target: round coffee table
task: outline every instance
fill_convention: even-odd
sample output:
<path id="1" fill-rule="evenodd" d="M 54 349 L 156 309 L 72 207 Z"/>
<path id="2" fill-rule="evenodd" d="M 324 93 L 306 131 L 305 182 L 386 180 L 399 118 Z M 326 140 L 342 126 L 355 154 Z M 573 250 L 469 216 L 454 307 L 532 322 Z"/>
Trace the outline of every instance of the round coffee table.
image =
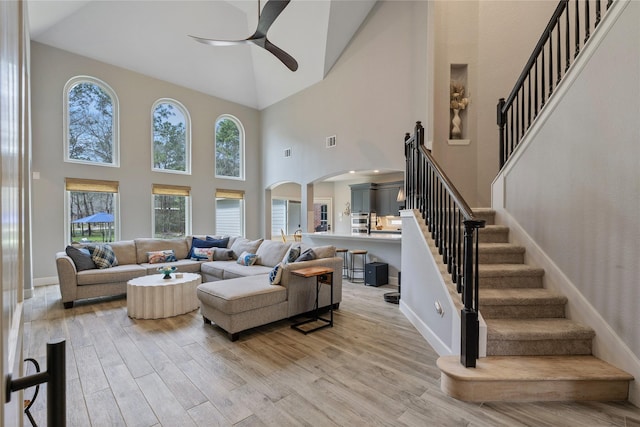
<path id="1" fill-rule="evenodd" d="M 170 317 L 190 312 L 199 308 L 199 301 L 196 295 L 196 288 L 201 282 L 201 275 L 194 273 L 182 273 L 182 277 L 176 278 L 173 272 L 170 279 L 163 279 L 164 274 L 157 274 L 138 277 L 127 282 L 127 309 L 129 317 L 140 319 L 156 319 Z"/>

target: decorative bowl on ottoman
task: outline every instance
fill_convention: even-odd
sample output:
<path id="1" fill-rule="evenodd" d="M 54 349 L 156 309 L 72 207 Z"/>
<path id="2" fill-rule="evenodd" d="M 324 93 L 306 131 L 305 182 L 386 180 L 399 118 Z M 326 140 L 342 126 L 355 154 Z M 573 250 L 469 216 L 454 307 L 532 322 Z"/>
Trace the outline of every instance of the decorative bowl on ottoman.
<path id="1" fill-rule="evenodd" d="M 159 272 L 163 274 L 164 274 L 163 280 L 164 279 L 171 279 L 171 275 L 169 275 L 177 270 L 177 267 L 173 266 L 170 267 L 158 267 L 157 270 Z"/>

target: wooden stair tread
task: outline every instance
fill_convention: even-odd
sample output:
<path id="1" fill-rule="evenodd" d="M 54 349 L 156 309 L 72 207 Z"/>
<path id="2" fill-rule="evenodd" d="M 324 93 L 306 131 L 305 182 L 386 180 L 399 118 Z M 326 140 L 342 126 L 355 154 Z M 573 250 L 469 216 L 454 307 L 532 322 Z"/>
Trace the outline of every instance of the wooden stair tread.
<path id="1" fill-rule="evenodd" d="M 608 380 L 629 381 L 634 379 L 631 375 L 593 356 L 583 355 L 570 356 L 493 356 L 477 359 L 476 368 L 466 368 L 460 363 L 459 356 L 442 356 L 437 361 L 437 367 L 451 377 L 459 381 L 579 381 Z"/>
<path id="2" fill-rule="evenodd" d="M 521 341 L 532 340 L 543 340 L 554 339 L 558 340 L 565 339 L 588 339 L 592 338 L 596 335 L 592 329 L 581 324 L 565 318 L 545 318 L 511 319 L 485 319 L 487 326 L 487 338 L 490 340 L 517 340 Z"/>
<path id="3" fill-rule="evenodd" d="M 560 304 L 564 304 L 568 301 L 564 295 L 556 293 L 544 288 L 508 288 L 504 289 L 484 289 L 479 293 L 480 311 L 482 311 L 482 307 L 488 305 L 537 305 Z"/>

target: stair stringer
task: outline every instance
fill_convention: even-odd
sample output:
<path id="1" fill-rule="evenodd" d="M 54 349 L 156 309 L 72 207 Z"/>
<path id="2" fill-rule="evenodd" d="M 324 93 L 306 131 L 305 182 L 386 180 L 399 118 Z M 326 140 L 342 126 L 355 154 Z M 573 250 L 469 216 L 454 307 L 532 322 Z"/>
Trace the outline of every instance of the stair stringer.
<path id="1" fill-rule="evenodd" d="M 402 276 L 400 310 L 440 356 L 460 354 L 460 345 L 461 311 L 463 307 L 460 296 L 448 273 L 436 246 L 418 210 L 405 210 L 401 212 L 403 233 L 401 250 L 402 256 L 401 266 Z M 480 317 L 479 356 L 486 356 L 487 328 L 484 320 Z M 438 313 L 437 302 L 442 309 L 442 314 Z"/>
<path id="2" fill-rule="evenodd" d="M 615 332 L 583 295 L 578 288 L 562 271 L 507 210 L 504 205 L 504 171 L 501 171 L 494 181 L 492 188 L 492 207 L 495 211 L 495 223 L 510 227 L 510 241 L 525 248 L 525 263 L 537 266 L 544 269 L 543 286 L 564 295 L 568 298 L 566 306 L 566 318 L 582 323 L 594 330 L 595 336 L 592 341 L 592 354 L 596 357 L 625 371 L 635 378 L 640 378 L 640 360 L 633 353 L 622 339 Z M 631 381 L 629 385 L 629 393 L 628 400 L 637 406 L 640 406 L 640 381 Z"/>

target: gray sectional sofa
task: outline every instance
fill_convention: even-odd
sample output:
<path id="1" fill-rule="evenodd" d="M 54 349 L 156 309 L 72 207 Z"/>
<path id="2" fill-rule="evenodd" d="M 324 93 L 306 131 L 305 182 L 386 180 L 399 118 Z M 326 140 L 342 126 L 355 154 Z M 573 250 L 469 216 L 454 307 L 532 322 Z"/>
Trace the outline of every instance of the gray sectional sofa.
<path id="1" fill-rule="evenodd" d="M 198 287 L 197 295 L 201 302 L 201 310 L 205 323 L 214 323 L 226 331 L 232 340 L 237 339 L 239 332 L 261 325 L 308 312 L 315 308 L 315 279 L 293 275 L 291 271 L 312 266 L 330 267 L 335 273 L 333 279 L 333 304 L 337 308 L 342 298 L 342 258 L 335 256 L 335 247 L 329 246 L 312 248 L 314 259 L 296 262 L 288 259 L 294 251 L 303 253 L 310 248 L 301 243 L 287 243 L 261 239 L 252 241 L 239 237 L 230 237 L 225 250 L 216 249 L 211 260 L 198 260 L 189 258 L 193 236 L 178 239 L 166 239 L 144 238 L 109 243 L 117 260 L 117 265 L 106 268 L 79 269 L 67 252 L 56 253 L 56 264 L 64 308 L 72 308 L 75 301 L 83 299 L 126 294 L 126 282 L 136 277 L 157 273 L 158 266 L 176 266 L 179 272 L 193 272 L 201 274 L 203 283 Z M 172 250 L 177 260 L 159 263 L 149 263 L 149 252 Z M 330 306 L 330 286 L 321 286 L 318 306 L 325 307 Z M 255 265 L 239 265 L 236 259 L 244 252 L 255 252 Z M 280 268 L 277 283 L 272 283 L 270 276 L 277 264 Z M 213 235 L 216 240 L 222 237 Z M 85 245 L 76 245 L 81 249 Z M 206 236 L 195 236 L 202 239 Z"/>

